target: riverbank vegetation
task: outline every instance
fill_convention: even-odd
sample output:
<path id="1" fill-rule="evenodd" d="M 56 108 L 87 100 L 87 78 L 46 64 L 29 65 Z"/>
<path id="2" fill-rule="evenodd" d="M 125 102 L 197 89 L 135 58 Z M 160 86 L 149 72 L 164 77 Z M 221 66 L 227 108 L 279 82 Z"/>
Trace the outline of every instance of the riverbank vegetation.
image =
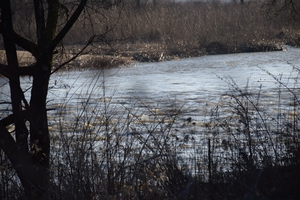
<path id="1" fill-rule="evenodd" d="M 74 26 L 58 47 L 58 51 L 64 55 L 58 54 L 55 60 L 57 65 L 80 52 L 85 54 L 65 68 L 94 67 L 105 66 L 109 67 L 126 65 L 134 61 L 143 62 L 152 62 L 200 56 L 211 54 L 219 54 L 264 51 L 284 50 L 284 45 L 298 46 L 300 42 L 299 23 L 291 18 L 290 12 L 280 12 L 265 8 L 266 2 L 250 1 L 243 4 L 238 3 L 204 2 L 175 3 L 170 1 L 157 1 L 154 5 L 153 3 L 137 5 L 135 0 L 129 0 L 115 6 L 111 9 L 101 10 L 101 12 L 85 13 Z M 22 24 L 18 24 L 18 17 L 25 16 L 30 19 L 25 7 L 24 15 L 16 17 L 16 25 L 26 37 L 32 37 L 31 31 L 35 26 L 31 23 L 25 30 Z M 29 55 L 19 57 L 21 62 L 30 63 L 33 58 Z M 102 33 L 98 35 L 90 36 L 94 33 Z M 97 10 L 97 5 L 92 9 Z M 88 43 L 88 48 L 84 45 Z"/>
<path id="2" fill-rule="evenodd" d="M 202 2 L 174 3 L 170 1 L 159 1 L 155 4 L 144 4 L 136 5 L 135 0 L 125 1 L 123 5 L 107 11 L 104 15 L 108 17 L 99 22 L 97 17 L 90 23 L 94 24 L 94 29 L 107 30 L 103 41 L 100 41 L 98 50 L 93 49 L 93 54 L 99 54 L 113 56 L 120 58 L 125 58 L 136 61 L 149 62 L 200 56 L 210 54 L 218 54 L 248 52 L 281 50 L 284 44 L 295 46 L 299 46 L 299 24 L 289 18 L 289 13 L 284 13 L 274 16 L 275 12 L 267 11 L 263 6 L 262 2 L 254 1 L 250 1 L 243 4 L 237 3 L 223 3 L 218 1 L 210 2 Z M 73 31 L 66 41 L 65 45 L 72 45 L 84 43 L 82 35 L 84 30 L 77 28 L 82 31 Z M 111 46 L 106 46 L 107 41 Z"/>

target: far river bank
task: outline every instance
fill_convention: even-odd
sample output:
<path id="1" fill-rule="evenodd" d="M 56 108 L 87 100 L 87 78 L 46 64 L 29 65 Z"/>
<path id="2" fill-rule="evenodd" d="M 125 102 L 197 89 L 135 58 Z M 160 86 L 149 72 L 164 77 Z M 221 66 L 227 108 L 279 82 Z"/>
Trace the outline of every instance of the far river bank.
<path id="1" fill-rule="evenodd" d="M 185 58 L 199 57 L 207 55 L 212 55 L 257 52 L 280 51 L 285 51 L 284 45 L 279 43 L 274 43 L 251 45 L 242 45 L 238 47 L 231 47 L 219 42 L 213 42 L 203 47 L 191 47 L 189 48 L 185 47 L 181 49 L 177 47 L 168 46 L 158 43 L 139 43 L 108 45 L 94 45 L 86 47 L 79 45 L 68 46 L 58 49 L 54 57 L 54 69 L 63 63 L 74 57 L 77 57 L 71 62 L 66 64 L 66 65 L 63 69 L 86 69 L 107 68 L 125 66 L 133 63 L 146 62 L 158 62 L 174 60 L 179 60 Z M 18 52 L 19 62 L 21 66 L 26 66 L 35 62 L 34 57 L 28 52 L 20 50 Z M 5 63 L 6 56 L 4 50 L 0 50 L 0 58 L 2 63 Z"/>

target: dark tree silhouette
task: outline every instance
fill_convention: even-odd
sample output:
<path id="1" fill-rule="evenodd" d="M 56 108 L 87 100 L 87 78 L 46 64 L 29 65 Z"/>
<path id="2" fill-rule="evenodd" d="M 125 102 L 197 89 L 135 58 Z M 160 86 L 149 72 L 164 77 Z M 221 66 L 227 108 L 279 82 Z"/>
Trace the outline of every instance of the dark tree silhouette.
<path id="1" fill-rule="evenodd" d="M 6 62 L 0 64 L 0 73 L 9 80 L 11 103 L 12 111 L 10 115 L 0 119 L 0 147 L 6 154 L 17 174 L 22 184 L 27 199 L 48 199 L 49 175 L 49 167 L 50 143 L 48 125 L 46 104 L 49 80 L 52 73 L 52 66 L 55 49 L 67 34 L 79 17 L 87 5 L 88 0 L 79 0 L 73 4 L 72 10 L 68 15 L 67 20 L 59 20 L 61 15 L 62 10 L 67 9 L 59 0 L 26 0 L 18 2 L 11 0 L 0 0 L 0 13 L 1 17 L 0 26 L 0 30 L 6 55 Z M 31 40 L 25 37 L 14 29 L 14 6 L 18 6 L 29 5 L 34 13 L 35 25 L 35 39 Z M 31 53 L 35 59 L 35 62 L 28 66 L 20 66 L 17 55 L 17 48 L 21 48 Z M 24 75 L 32 77 L 31 95 L 29 101 L 25 97 L 20 84 L 20 76 Z M 118 2 L 115 1 L 103 0 L 96 3 L 101 4 L 106 8 Z M 12 124 L 15 126 L 14 136 L 9 132 L 6 127 Z M 61 21 L 65 22 L 62 25 Z"/>

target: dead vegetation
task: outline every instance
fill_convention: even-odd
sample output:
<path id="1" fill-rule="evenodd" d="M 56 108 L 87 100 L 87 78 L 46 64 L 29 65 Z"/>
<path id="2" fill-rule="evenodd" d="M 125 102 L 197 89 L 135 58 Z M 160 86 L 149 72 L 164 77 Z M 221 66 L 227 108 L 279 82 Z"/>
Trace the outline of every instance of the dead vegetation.
<path id="1" fill-rule="evenodd" d="M 292 21 L 287 20 L 288 12 L 277 17 L 268 15 L 263 11 L 261 2 L 251 1 L 243 4 L 235 3 L 223 3 L 219 2 L 205 3 L 204 2 L 174 3 L 166 1 L 160 1 L 155 4 L 151 4 L 136 6 L 135 1 L 127 1 L 120 5 L 108 10 L 104 10 L 103 13 L 93 13 L 89 15 L 90 23 L 94 26 L 88 27 L 86 22 L 87 16 L 83 15 L 81 20 L 76 23 L 72 30 L 57 49 L 58 54 L 56 64 L 67 58 L 78 53 L 91 38 L 87 38 L 85 31 L 94 32 L 102 32 L 103 34 L 94 36 L 91 44 L 86 50 L 81 53 L 86 54 L 75 61 L 75 65 L 81 67 L 85 62 L 89 63 L 84 67 L 91 67 L 90 60 L 95 59 L 94 63 L 99 63 L 99 59 L 103 59 L 103 64 L 111 66 L 119 65 L 125 65 L 132 62 L 153 62 L 214 54 L 249 52 L 262 51 L 273 51 L 282 50 L 282 45 L 286 44 L 294 46 L 298 46 L 300 38 L 298 24 Z M 31 57 L 25 53 L 19 61 L 26 63 Z M 30 29 L 26 30 L 21 29 L 24 35 L 29 35 Z M 88 59 L 80 65 L 76 64 L 84 60 L 83 57 Z M 67 68 L 73 68 L 69 64 Z"/>

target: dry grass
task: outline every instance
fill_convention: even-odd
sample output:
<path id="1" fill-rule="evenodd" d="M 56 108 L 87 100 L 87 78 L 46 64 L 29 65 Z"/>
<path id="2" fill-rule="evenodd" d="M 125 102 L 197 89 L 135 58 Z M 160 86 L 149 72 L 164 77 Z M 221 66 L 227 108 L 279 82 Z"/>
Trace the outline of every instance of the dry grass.
<path id="1" fill-rule="evenodd" d="M 219 2 L 207 3 L 185 3 L 181 4 L 168 2 L 159 1 L 156 5 L 151 5 L 137 7 L 133 1 L 127 1 L 120 6 L 113 9 L 104 11 L 101 15 L 93 13 L 91 21 L 94 29 L 89 32 L 100 33 L 105 33 L 95 38 L 94 44 L 97 48 L 92 50 L 94 54 L 117 55 L 121 57 L 128 57 L 133 60 L 138 60 L 142 57 L 144 61 L 157 61 L 199 56 L 210 54 L 261 51 L 280 50 L 282 44 L 288 44 L 297 46 L 299 42 L 299 36 L 298 27 L 291 21 L 287 21 L 283 14 L 279 17 L 268 17 L 262 8 L 262 4 L 258 2 L 249 2 L 242 5 L 234 3 L 223 4 Z M 82 36 L 88 34 L 78 31 L 73 31 L 65 41 L 69 45 L 82 43 Z M 74 29 L 77 30 L 83 30 L 82 23 L 78 23 Z M 77 41 L 79 37 L 81 41 Z M 109 47 L 106 43 L 110 43 Z"/>
<path id="2" fill-rule="evenodd" d="M 135 1 L 131 0 L 124 2 L 120 5 L 108 10 L 99 9 L 96 5 L 89 6 L 58 48 L 58 55 L 56 55 L 55 65 L 59 65 L 62 61 L 79 52 L 82 47 L 93 37 L 92 44 L 82 53 L 89 54 L 88 63 L 94 55 L 97 64 L 101 58 L 105 60 L 110 59 L 114 62 L 103 61 L 110 66 L 117 65 L 125 65 L 131 62 L 140 61 L 152 62 L 213 54 L 260 51 L 280 50 L 283 44 L 297 46 L 300 42 L 299 37 L 298 24 L 287 20 L 287 14 L 282 14 L 278 17 L 267 15 L 260 2 L 251 1 L 244 4 L 215 2 L 211 3 L 196 2 L 182 3 L 174 3 L 166 1 L 160 1 L 156 4 L 136 6 Z M 34 40 L 34 23 L 30 23 L 31 15 L 30 8 L 25 7 L 21 16 L 15 15 L 15 23 L 16 31 L 27 38 Z M 31 62 L 32 58 L 27 55 L 20 58 L 21 63 Z M 83 60 L 79 58 L 75 63 Z M 89 62 L 87 66 L 93 66 Z M 24 24 L 29 25 L 24 28 Z"/>

